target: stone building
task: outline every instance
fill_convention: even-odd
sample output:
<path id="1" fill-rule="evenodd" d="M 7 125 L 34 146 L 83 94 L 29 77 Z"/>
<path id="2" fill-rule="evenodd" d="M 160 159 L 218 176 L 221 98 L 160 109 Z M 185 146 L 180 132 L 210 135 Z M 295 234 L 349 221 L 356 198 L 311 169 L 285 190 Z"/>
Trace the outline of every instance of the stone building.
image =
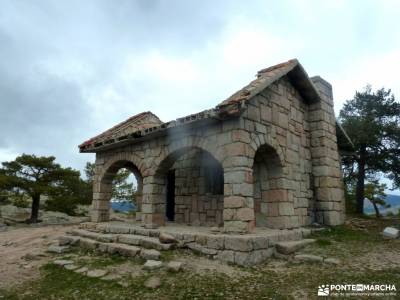
<path id="1" fill-rule="evenodd" d="M 336 120 L 334 115 L 332 89 L 331 85 L 319 76 L 309 78 L 299 61 L 295 59 L 259 71 L 255 80 L 212 109 L 164 123 L 151 112 L 140 113 L 79 145 L 80 152 L 96 154 L 96 162 L 92 211 L 92 222 L 108 221 L 112 178 L 120 168 L 127 168 L 132 171 L 138 182 L 138 215 L 145 227 L 152 228 L 172 222 L 201 226 L 221 226 L 225 232 L 252 232 L 256 226 L 280 229 L 289 229 L 308 225 L 315 222 L 327 225 L 337 225 L 344 222 L 344 200 L 336 133 Z"/>

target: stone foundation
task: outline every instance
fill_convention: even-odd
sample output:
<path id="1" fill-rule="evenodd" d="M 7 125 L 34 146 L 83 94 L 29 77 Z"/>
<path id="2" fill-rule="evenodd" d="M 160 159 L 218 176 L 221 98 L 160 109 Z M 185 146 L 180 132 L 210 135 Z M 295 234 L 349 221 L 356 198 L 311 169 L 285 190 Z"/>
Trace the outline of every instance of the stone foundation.
<path id="1" fill-rule="evenodd" d="M 242 235 L 228 234 L 213 232 L 208 228 L 203 227 L 177 226 L 169 225 L 159 229 L 146 229 L 138 225 L 122 223 L 106 223 L 102 224 L 86 223 L 81 225 L 82 229 L 106 234 L 99 235 L 104 243 L 104 235 L 108 238 L 113 237 L 112 242 L 117 241 L 121 243 L 125 243 L 131 239 L 143 237 L 148 237 L 147 243 L 157 245 L 157 237 L 162 233 L 166 233 L 174 237 L 178 241 L 177 248 L 187 248 L 197 253 L 208 256 L 210 258 L 243 266 L 249 266 L 256 265 L 265 261 L 273 255 L 275 250 L 275 244 L 284 241 L 292 241 L 301 240 L 306 237 L 311 233 L 311 229 L 303 228 L 299 228 L 291 230 L 285 230 L 261 229 L 252 234 Z M 164 250 L 161 245 L 155 248 L 159 250 Z M 90 234 L 85 234 L 85 238 L 90 237 Z M 164 244 L 170 249 L 171 244 Z"/>

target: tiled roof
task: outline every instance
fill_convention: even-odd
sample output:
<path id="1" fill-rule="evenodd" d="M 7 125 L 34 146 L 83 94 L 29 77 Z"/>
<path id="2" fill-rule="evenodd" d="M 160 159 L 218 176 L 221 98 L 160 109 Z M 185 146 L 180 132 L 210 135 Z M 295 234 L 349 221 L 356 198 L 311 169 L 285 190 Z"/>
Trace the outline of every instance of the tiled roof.
<path id="1" fill-rule="evenodd" d="M 291 79 L 293 85 L 297 88 L 304 98 L 310 102 L 316 101 L 319 97 L 318 92 L 316 91 L 307 74 L 297 59 L 293 59 L 286 62 L 279 64 L 260 70 L 257 74 L 257 78 L 225 100 L 218 105 L 218 107 L 248 100 L 254 96 L 261 92 L 271 84 L 278 80 L 282 77 L 286 75 Z"/>
<path id="2" fill-rule="evenodd" d="M 157 126 L 163 123 L 158 117 L 151 112 L 143 112 L 133 116 L 98 135 L 82 143 L 79 147 L 81 149 L 89 146 L 105 142 L 111 140 L 115 141 L 135 132 L 145 129 Z"/>
<path id="3" fill-rule="evenodd" d="M 136 140 L 153 133 L 162 131 L 170 128 L 184 125 L 206 119 L 222 119 L 240 114 L 247 101 L 261 92 L 270 85 L 286 75 L 307 102 L 315 102 L 319 100 L 319 95 L 307 74 L 297 59 L 293 59 L 286 62 L 267 68 L 260 70 L 257 74 L 257 78 L 212 109 L 180 118 L 171 122 L 162 123 L 159 118 L 150 112 L 146 112 L 138 114 L 115 126 L 99 135 L 94 137 L 83 143 L 79 147 L 81 152 L 96 152 L 120 143 L 127 143 Z"/>

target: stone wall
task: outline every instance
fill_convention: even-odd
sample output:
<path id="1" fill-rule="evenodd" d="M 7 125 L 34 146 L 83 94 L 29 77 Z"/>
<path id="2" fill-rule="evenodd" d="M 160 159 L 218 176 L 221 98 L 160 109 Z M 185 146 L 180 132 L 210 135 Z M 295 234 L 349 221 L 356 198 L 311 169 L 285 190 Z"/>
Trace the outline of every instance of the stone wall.
<path id="1" fill-rule="evenodd" d="M 208 170 L 216 170 L 222 172 L 222 168 L 215 159 L 198 150 L 193 149 L 178 159 L 174 164 L 172 168 L 175 172 L 175 222 L 194 225 L 219 226 L 223 225 L 222 215 L 223 209 L 223 181 L 219 183 L 222 185 L 222 193 L 213 192 L 210 186 L 208 186 L 206 181 L 211 179 L 206 175 L 210 175 Z"/>
<path id="2" fill-rule="evenodd" d="M 255 209 L 266 226 L 274 228 L 291 228 L 310 224 L 313 219 L 313 193 L 311 185 L 312 169 L 310 147 L 310 133 L 308 121 L 308 106 L 299 93 L 291 84 L 287 78 L 283 78 L 273 84 L 258 96 L 251 100 L 246 114 L 244 114 L 245 126 L 253 140 L 259 135 L 265 135 L 268 140 L 268 149 L 259 148 L 256 154 L 254 166 L 255 182 L 255 195 L 256 203 L 260 203 L 260 207 Z"/>

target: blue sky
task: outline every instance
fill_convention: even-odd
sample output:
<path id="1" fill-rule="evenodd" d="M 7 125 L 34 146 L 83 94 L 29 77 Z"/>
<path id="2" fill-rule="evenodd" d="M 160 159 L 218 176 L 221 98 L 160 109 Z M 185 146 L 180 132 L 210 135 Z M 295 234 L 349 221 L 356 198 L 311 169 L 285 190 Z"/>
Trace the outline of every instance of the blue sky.
<path id="1" fill-rule="evenodd" d="M 400 66 L 400 32 L 398 22 L 400 11 L 400 1 L 197 1 L 190 0 L 130 1 L 70 1 L 46 0 L 26 1 L 2 0 L 0 4 L 0 72 L 1 114 L 0 161 L 9 160 L 23 152 L 41 155 L 55 155 L 60 163 L 81 169 L 86 161 L 95 159 L 93 155 L 78 153 L 77 145 L 84 140 L 139 112 L 150 110 L 166 121 L 212 107 L 252 80 L 259 69 L 293 58 L 298 58 L 310 76 L 319 75 L 332 83 L 334 89 L 335 107 L 337 114 L 346 99 L 351 99 L 355 92 L 370 83 L 375 89 L 384 86 L 391 89 L 400 98 L 400 82 L 396 73 Z"/>

